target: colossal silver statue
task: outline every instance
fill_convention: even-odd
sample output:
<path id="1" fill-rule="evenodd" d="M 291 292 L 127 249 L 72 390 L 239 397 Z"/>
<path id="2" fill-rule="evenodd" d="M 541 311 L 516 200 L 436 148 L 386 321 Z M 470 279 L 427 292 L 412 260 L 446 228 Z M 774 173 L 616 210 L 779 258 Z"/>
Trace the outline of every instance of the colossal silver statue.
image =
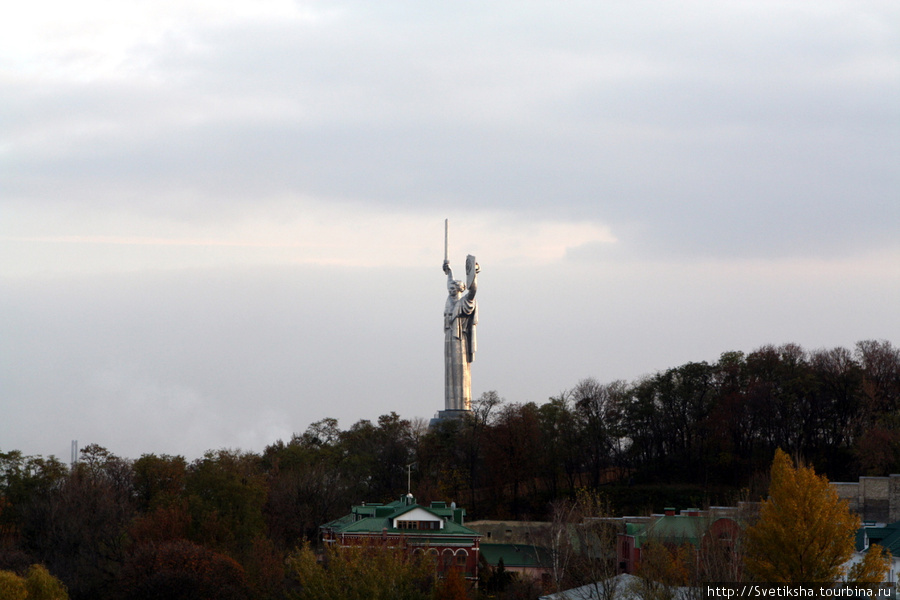
<path id="1" fill-rule="evenodd" d="M 468 255 L 466 261 L 466 282 L 454 279 L 448 256 L 448 224 L 445 220 L 445 253 L 443 269 L 447 276 L 448 297 L 445 304 L 444 315 L 444 325 L 445 341 L 444 348 L 445 370 L 445 411 L 439 412 L 439 418 L 457 416 L 461 414 L 453 411 L 471 411 L 471 374 L 470 365 L 473 361 L 476 349 L 476 327 L 478 319 L 477 303 L 475 299 L 477 288 L 477 278 L 480 268 L 473 255 Z"/>

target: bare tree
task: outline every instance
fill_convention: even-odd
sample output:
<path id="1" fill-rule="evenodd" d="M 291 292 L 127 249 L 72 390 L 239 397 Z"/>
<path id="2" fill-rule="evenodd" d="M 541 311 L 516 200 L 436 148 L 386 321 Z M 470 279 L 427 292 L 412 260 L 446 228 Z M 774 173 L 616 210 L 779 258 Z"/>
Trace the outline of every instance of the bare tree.
<path id="1" fill-rule="evenodd" d="M 616 544 L 621 526 L 618 520 L 612 518 L 608 502 L 599 493 L 580 490 L 575 499 L 557 502 L 553 507 L 553 518 L 548 547 L 550 548 L 554 583 L 557 590 L 581 588 L 585 598 L 604 600 L 614 600 L 618 589 Z"/>

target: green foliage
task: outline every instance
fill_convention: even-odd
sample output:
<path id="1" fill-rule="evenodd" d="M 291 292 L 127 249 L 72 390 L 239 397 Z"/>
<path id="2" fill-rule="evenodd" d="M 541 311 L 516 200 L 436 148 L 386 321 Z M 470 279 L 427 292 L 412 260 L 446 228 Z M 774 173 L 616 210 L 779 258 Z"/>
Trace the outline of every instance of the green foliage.
<path id="1" fill-rule="evenodd" d="M 17 535 L 26 522 L 31 504 L 35 498 L 46 497 L 68 473 L 68 468 L 52 455 L 48 458 L 29 456 L 25 456 L 19 451 L 14 450 L 6 453 L 0 452 L 0 537 L 11 537 Z"/>
<path id="2" fill-rule="evenodd" d="M 777 583 L 801 583 L 832 584 L 844 575 L 843 565 L 851 556 L 854 550 L 856 532 L 860 525 L 859 517 L 850 511 L 846 502 L 841 500 L 826 478 L 817 475 L 811 467 L 800 466 L 795 467 L 786 453 L 778 449 L 772 464 L 769 497 L 762 503 L 759 520 L 744 532 L 745 562 L 750 575 L 758 581 Z"/>
<path id="3" fill-rule="evenodd" d="M 288 559 L 288 571 L 298 582 L 300 591 L 291 596 L 297 600 L 425 600 L 431 598 L 435 575 L 435 564 L 423 556 L 413 556 L 404 548 L 395 549 L 374 545 L 344 548 L 329 547 L 325 552 L 323 563 L 319 562 L 308 542 Z"/>
<path id="4" fill-rule="evenodd" d="M 250 549 L 255 538 L 263 534 L 265 525 L 263 510 L 267 493 L 266 481 L 258 465 L 259 457 L 252 454 L 221 450 L 215 452 L 207 452 L 203 458 L 192 463 L 186 477 L 186 489 L 191 517 L 191 540 L 218 550 L 239 554 Z"/>
<path id="5" fill-rule="evenodd" d="M 144 454 L 133 464 L 134 476 L 134 491 L 142 510 L 148 510 L 174 502 L 184 494 L 187 472 L 187 463 L 183 457 L 166 455 Z"/>
<path id="6" fill-rule="evenodd" d="M 311 425 L 303 435 L 295 435 L 287 444 L 280 441 L 266 448 L 262 460 L 268 479 L 268 496 L 264 508 L 270 538 L 282 549 L 294 549 L 305 539 L 315 538 L 318 534 L 318 526 L 339 516 L 358 498 L 350 490 L 359 482 L 351 482 L 342 464 L 345 452 L 340 445 L 340 432 L 335 419 L 326 419 Z"/>

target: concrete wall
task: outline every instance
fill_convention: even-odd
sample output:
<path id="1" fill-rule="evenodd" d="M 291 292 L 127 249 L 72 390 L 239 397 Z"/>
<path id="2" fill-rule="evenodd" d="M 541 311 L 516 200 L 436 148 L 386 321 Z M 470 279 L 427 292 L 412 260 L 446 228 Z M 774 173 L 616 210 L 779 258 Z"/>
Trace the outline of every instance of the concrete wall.
<path id="1" fill-rule="evenodd" d="M 863 521 L 882 523 L 892 523 L 900 520 L 900 474 L 893 474 L 887 477 L 860 477 L 858 482 L 832 482 L 832 486 L 837 492 L 840 498 L 848 502 L 850 509 L 858 513 Z"/>
<path id="2" fill-rule="evenodd" d="M 858 482 L 831 482 L 832 488 L 836 490 L 840 499 L 847 501 L 851 510 L 858 513 L 859 511 L 859 494 L 860 486 Z"/>
<path id="3" fill-rule="evenodd" d="M 498 543 L 528 545 L 548 545 L 552 523 L 548 522 L 508 521 L 492 521 L 484 520 L 467 522 L 466 526 L 482 535 L 482 543 Z"/>
<path id="4" fill-rule="evenodd" d="M 895 522 L 900 521 L 900 475 L 891 475 L 889 478 L 888 500 L 889 498 L 889 513 L 888 522 L 892 523 Z"/>

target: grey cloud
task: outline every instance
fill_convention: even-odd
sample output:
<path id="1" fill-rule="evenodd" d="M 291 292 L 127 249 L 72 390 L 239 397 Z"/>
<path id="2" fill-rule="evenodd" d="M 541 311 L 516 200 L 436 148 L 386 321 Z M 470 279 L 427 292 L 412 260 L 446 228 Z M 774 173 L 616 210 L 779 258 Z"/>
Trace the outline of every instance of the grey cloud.
<path id="1" fill-rule="evenodd" d="M 102 231 L 119 214 L 152 222 L 139 236 L 173 221 L 203 226 L 250 217 L 275 221 L 295 199 L 311 197 L 350 208 L 365 204 L 393 215 L 441 210 L 513 214 L 520 220 L 588 220 L 608 226 L 619 242 L 579 246 L 551 265 L 511 269 L 482 256 L 480 351 L 473 376 L 476 395 L 493 388 L 512 401 L 541 401 L 589 375 L 609 382 L 768 343 L 796 342 L 808 347 L 845 345 L 867 338 L 897 339 L 896 223 L 900 223 L 898 7 L 892 2 L 602 3 L 585 1 L 492 3 L 351 2 L 308 5 L 328 13 L 320 21 L 250 21 L 224 26 L 197 23 L 138 51 L 128 74 L 93 81 L 6 77 L 0 87 L 0 198 L 5 236 L 42 236 L 39 206 L 53 217 L 53 235 L 66 235 L 64 215 L 97 216 L 99 231 L 72 231 L 71 235 L 133 235 L 133 231 Z M 122 455 L 167 452 L 197 456 L 205 449 L 249 444 L 254 449 L 329 415 L 345 425 L 394 410 L 405 417 L 429 417 L 442 403 L 440 314 L 445 293 L 439 269 L 266 267 L 151 271 L 142 264 L 203 264 L 204 247 L 40 246 L 3 239 L 9 260 L 79 263 L 132 273 L 5 278 L 0 286 L 0 448 L 66 456 L 70 439 L 100 443 Z M 29 231 L 10 231 L 20 208 Z M 219 256 L 242 263 L 241 248 Z"/>
<path id="2" fill-rule="evenodd" d="M 646 2 L 627 5 L 583 3 L 564 8 L 545 3 L 424 9 L 407 3 L 343 4 L 344 16 L 316 22 L 248 23 L 226 29 L 198 29 L 194 45 L 174 38 L 155 50 L 149 82 L 62 85 L 25 91 L 29 102 L 12 103 L 5 116 L 13 146 L 6 190 L 31 202 L 103 202 L 153 214 L 226 214 L 235 206 L 271 206 L 267 197 L 303 196 L 360 201 L 406 209 L 438 206 L 450 199 L 457 207 L 497 208 L 604 221 L 621 230 L 644 231 L 641 247 L 698 254 L 756 255 L 853 251 L 886 243 L 899 214 L 892 199 L 898 186 L 898 94 L 896 9 L 880 3 L 812 8 L 804 3 L 729 7 L 697 2 L 677 5 Z M 869 74 L 854 72 L 852 65 L 887 64 Z"/>

